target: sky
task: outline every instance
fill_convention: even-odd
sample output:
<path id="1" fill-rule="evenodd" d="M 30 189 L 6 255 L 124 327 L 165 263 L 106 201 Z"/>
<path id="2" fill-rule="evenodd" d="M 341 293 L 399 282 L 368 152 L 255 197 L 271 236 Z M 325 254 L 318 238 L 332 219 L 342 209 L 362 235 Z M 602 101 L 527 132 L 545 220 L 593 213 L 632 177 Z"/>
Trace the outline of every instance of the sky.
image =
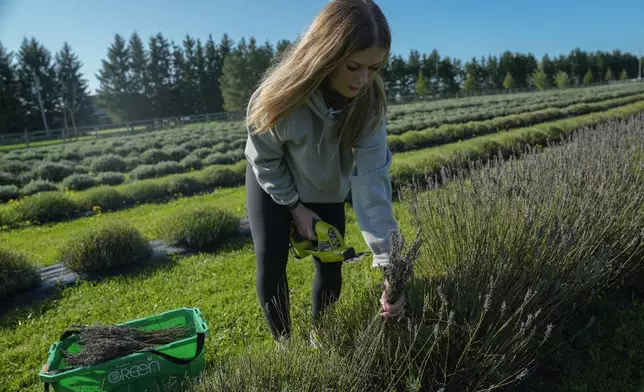
<path id="1" fill-rule="evenodd" d="M 99 85 L 95 77 L 117 32 L 127 39 L 136 30 L 147 45 L 149 37 L 159 32 L 178 43 L 188 34 L 203 41 L 211 34 L 217 43 L 225 32 L 236 42 L 242 37 L 255 37 L 260 44 L 267 40 L 274 44 L 280 39 L 294 40 L 309 24 L 328 0 L 108 0 L 0 0 L 0 43 L 10 51 L 17 51 L 24 37 L 34 37 L 54 54 L 67 41 L 83 64 L 82 72 L 89 81 L 90 92 L 94 94 Z M 392 52 L 406 57 L 412 48 L 427 53 L 436 48 L 441 55 L 467 60 L 491 54 L 499 55 L 506 50 L 525 53 L 530 52 L 539 58 L 546 53 L 552 56 L 564 54 L 577 47 L 587 51 L 619 49 L 636 55 L 641 50 L 644 55 L 644 0 L 620 0 L 613 6 L 606 0 L 376 0 L 388 19 L 393 35 Z"/>

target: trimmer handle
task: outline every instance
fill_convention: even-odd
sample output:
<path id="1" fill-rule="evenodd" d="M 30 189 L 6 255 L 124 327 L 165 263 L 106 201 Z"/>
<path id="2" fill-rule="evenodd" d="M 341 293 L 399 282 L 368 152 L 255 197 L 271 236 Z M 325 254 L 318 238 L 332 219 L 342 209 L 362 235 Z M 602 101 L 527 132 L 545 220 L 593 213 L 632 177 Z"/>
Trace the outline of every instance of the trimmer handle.
<path id="1" fill-rule="evenodd" d="M 297 226 L 293 225 L 292 236 L 295 241 L 299 243 L 302 242 L 309 240 L 298 232 Z M 314 234 L 316 231 L 316 227 L 317 223 L 321 221 L 321 220 L 313 218 L 312 223 L 312 227 Z M 310 242 L 313 242 L 314 244 L 318 242 L 314 240 Z"/>

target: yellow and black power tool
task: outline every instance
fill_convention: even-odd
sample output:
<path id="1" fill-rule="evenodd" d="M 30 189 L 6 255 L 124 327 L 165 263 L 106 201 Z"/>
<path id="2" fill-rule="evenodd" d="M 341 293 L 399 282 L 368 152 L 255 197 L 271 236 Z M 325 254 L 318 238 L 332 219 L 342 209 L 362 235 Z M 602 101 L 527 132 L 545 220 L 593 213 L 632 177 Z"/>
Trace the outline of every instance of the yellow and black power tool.
<path id="1" fill-rule="evenodd" d="M 354 263 L 371 253 L 367 252 L 356 253 L 353 247 L 347 246 L 343 238 L 337 228 L 324 221 L 318 220 L 313 220 L 313 226 L 317 239 L 315 240 L 310 240 L 301 235 L 293 222 L 291 225 L 290 238 L 290 248 L 293 254 L 296 259 L 302 259 L 310 256 L 314 256 L 324 263 L 333 263 L 337 262 L 350 263 Z"/>

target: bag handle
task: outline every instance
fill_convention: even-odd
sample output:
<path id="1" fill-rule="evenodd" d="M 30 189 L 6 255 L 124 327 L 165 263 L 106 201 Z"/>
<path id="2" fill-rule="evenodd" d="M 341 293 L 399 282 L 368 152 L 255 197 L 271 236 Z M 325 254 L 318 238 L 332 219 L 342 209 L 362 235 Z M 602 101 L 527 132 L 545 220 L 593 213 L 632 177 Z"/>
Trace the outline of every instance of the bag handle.
<path id="1" fill-rule="evenodd" d="M 169 361 L 179 365 L 187 365 L 199 356 L 203 350 L 205 341 L 205 332 L 197 332 L 197 345 L 194 356 L 191 358 L 178 358 L 168 354 L 159 351 L 153 348 L 150 348 L 137 351 L 137 352 L 150 353 L 156 354 Z"/>

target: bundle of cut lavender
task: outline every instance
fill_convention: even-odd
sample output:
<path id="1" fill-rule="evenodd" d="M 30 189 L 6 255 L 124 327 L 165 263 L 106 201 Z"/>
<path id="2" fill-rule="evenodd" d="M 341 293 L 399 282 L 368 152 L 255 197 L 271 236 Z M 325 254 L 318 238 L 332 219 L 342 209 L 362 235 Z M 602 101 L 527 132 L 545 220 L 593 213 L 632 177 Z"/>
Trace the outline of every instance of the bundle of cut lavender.
<path id="1" fill-rule="evenodd" d="M 401 233 L 397 230 L 391 230 L 389 233 L 390 247 L 390 265 L 383 269 L 383 275 L 388 284 L 385 288 L 386 295 L 390 303 L 395 303 L 405 291 L 405 286 L 409 280 L 413 277 L 413 265 L 419 254 L 421 242 L 420 237 L 420 230 L 417 231 L 415 240 L 407 252 L 405 252 L 405 241 Z"/>
<path id="2" fill-rule="evenodd" d="M 65 361 L 69 365 L 75 367 L 89 366 L 131 354 L 144 349 L 173 342 L 187 336 L 190 330 L 186 327 L 163 328 L 151 331 L 144 331 L 128 326 L 98 325 L 83 326 L 79 334 L 78 343 L 82 348 L 82 352 L 71 354 L 64 352 Z"/>

